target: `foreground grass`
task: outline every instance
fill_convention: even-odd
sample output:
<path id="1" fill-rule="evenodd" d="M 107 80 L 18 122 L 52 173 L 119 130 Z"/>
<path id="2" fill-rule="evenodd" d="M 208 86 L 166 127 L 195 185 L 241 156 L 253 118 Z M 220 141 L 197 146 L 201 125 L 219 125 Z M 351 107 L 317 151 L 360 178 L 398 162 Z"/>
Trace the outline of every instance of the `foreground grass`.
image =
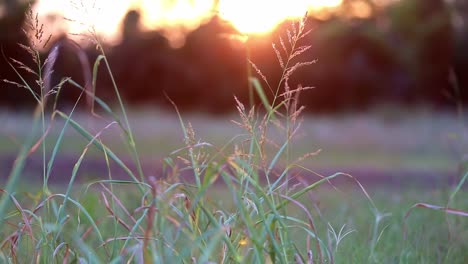
<path id="1" fill-rule="evenodd" d="M 377 207 L 385 209 L 379 220 L 360 189 L 344 187 L 337 190 L 324 186 L 299 200 L 307 209 L 307 213 L 295 205 L 288 205 L 280 214 L 288 217 L 283 228 L 290 229 L 288 241 L 299 251 L 307 252 L 308 244 L 314 244 L 315 240 L 308 236 L 302 223 L 309 221 L 308 213 L 313 218 L 317 234 L 331 255 L 330 261 L 336 263 L 466 263 L 468 242 L 468 219 L 426 210 L 416 211 L 405 219 L 405 214 L 412 205 L 422 200 L 443 205 L 448 199 L 450 193 L 444 190 L 410 189 L 388 190 L 385 186 L 373 188 L 371 194 Z M 148 219 L 143 218 L 142 229 L 138 228 L 131 239 L 127 238 L 129 230 L 142 215 L 141 195 L 135 186 L 121 184 L 114 186 L 112 195 L 105 186 L 96 186 L 85 192 L 86 185 L 74 190 L 73 196 L 81 208 L 71 204 L 67 210 L 67 217 L 62 224 L 56 223 L 54 214 L 43 208 L 36 212 L 38 219 L 31 227 L 38 239 L 44 239 L 42 246 L 33 245 L 28 234 L 28 229 L 18 232 L 24 224 L 21 214 L 9 214 L 6 225 L 1 230 L 1 237 L 12 239 L 11 234 L 16 238 L 17 254 L 13 262 L 22 263 L 31 262 L 31 252 L 37 252 L 39 246 L 42 253 L 42 263 L 50 263 L 76 259 L 100 260 L 113 259 L 128 242 L 129 253 L 138 264 L 138 253 L 141 249 L 146 229 Z M 199 211 L 187 209 L 187 201 L 202 200 L 204 210 L 211 212 L 219 224 L 233 222 L 222 232 L 229 232 L 237 250 L 244 255 L 243 261 L 255 261 L 247 257 L 254 246 L 236 216 L 238 205 L 229 193 L 229 188 L 222 184 L 208 188 L 203 196 L 197 198 L 194 187 L 173 195 L 167 207 L 162 204 L 155 213 L 154 243 L 165 243 L 157 251 L 159 263 L 179 263 L 190 257 L 218 262 L 222 259 L 222 252 L 227 250 L 222 246 L 220 234 Z M 15 196 L 19 205 L 37 207 L 41 189 L 31 190 L 31 186 L 25 186 Z M 468 196 L 464 191 L 452 204 L 458 208 L 468 208 Z M 5 240 L 1 256 L 2 262 L 7 264 L 12 248 L 6 247 L 11 241 Z M 88 248 L 83 251 L 93 255 L 79 254 L 71 245 L 80 245 Z M 58 233 L 63 244 L 52 247 L 54 243 L 51 234 Z M 98 227 L 100 235 L 92 228 L 89 218 L 93 219 Z M 172 221 L 179 228 L 159 229 L 166 226 Z M 54 193 L 64 192 L 63 186 L 52 187 Z M 193 221 L 200 221 L 195 230 Z M 406 239 L 403 229 L 407 229 Z M 259 232 L 264 228 L 258 225 Z M 235 259 L 224 260 L 230 262 Z M 212 243 L 213 238 L 217 243 Z"/>

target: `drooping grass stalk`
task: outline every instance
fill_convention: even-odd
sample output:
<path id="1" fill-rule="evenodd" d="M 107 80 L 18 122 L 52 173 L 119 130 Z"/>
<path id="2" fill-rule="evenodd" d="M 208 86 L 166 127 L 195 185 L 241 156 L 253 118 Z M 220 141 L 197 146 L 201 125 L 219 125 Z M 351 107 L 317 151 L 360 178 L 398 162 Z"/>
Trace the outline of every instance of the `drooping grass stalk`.
<path id="1" fill-rule="evenodd" d="M 133 160 L 136 164 L 139 176 L 140 176 L 140 181 L 143 182 L 145 178 L 137 148 L 135 141 L 133 132 L 130 124 L 125 106 L 114 77 L 109 63 L 106 56 L 105 51 L 98 40 L 98 47 L 102 55 L 104 61 L 114 89 L 120 108 L 122 112 L 126 129 L 124 130 L 129 142 L 128 142 L 132 151 Z"/>
<path id="2" fill-rule="evenodd" d="M 24 167 L 27 158 L 34 146 L 34 142 L 40 121 L 42 135 L 46 134 L 45 115 L 46 94 L 44 94 L 44 82 L 42 78 L 42 67 L 43 67 L 38 49 L 39 45 L 46 45 L 50 39 L 50 35 L 45 41 L 42 39 L 43 33 L 43 26 L 39 24 L 38 18 L 34 18 L 31 8 L 26 14 L 27 29 L 24 30 L 27 35 L 27 30 L 32 30 L 34 35 L 31 45 L 27 46 L 22 44 L 18 44 L 20 48 L 29 53 L 35 63 L 37 70 L 35 71 L 25 64 L 12 58 L 6 58 L 2 49 L 2 55 L 21 81 L 21 83 L 10 82 L 20 88 L 24 88 L 30 92 L 36 100 L 37 104 L 33 114 L 33 119 L 31 131 L 25 143 L 22 147 L 16 159 L 8 179 L 7 185 L 5 190 L 9 194 L 14 192 Z M 16 64 L 17 67 L 35 75 L 38 79 L 39 95 L 37 95 L 33 88 L 26 80 L 12 63 L 12 62 Z M 5 193 L 0 201 L 0 227 L 3 220 L 3 216 L 7 206 L 8 198 Z M 42 172 L 42 176 L 45 181 L 46 174 L 46 145 L 41 143 L 42 155 L 42 161 L 43 165 Z M 47 193 L 47 188 L 45 185 L 42 190 Z"/>
<path id="3" fill-rule="evenodd" d="M 39 90 L 38 105 L 40 113 L 41 125 L 41 135 L 46 135 L 46 119 L 45 115 L 46 111 L 46 106 L 49 90 L 43 78 L 43 67 L 47 67 L 47 61 L 42 62 L 39 49 L 41 45 L 43 49 L 48 43 L 52 35 L 49 35 L 46 39 L 44 36 L 43 24 L 39 23 L 38 15 L 34 16 L 31 6 L 26 12 L 26 18 L 23 30 L 27 35 L 31 36 L 29 40 L 30 41 L 29 45 L 18 44 L 22 49 L 30 54 L 31 58 L 35 64 L 36 70 L 34 70 L 24 64 L 17 62 L 16 64 L 21 68 L 32 73 L 37 77 L 36 84 Z M 46 185 L 46 143 L 46 136 L 43 136 L 40 146 L 41 149 L 42 163 L 43 193 L 48 194 L 49 193 L 48 188 Z M 23 84 L 33 92 L 33 85 Z"/>

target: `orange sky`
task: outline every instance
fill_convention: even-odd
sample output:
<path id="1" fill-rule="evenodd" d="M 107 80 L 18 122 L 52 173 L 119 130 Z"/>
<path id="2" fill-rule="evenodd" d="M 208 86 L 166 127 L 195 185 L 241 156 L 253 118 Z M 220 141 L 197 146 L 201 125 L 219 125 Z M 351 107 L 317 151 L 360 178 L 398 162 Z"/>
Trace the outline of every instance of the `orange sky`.
<path id="1" fill-rule="evenodd" d="M 84 32 L 92 26 L 109 40 L 117 39 L 121 21 L 128 9 L 135 8 L 141 11 L 143 26 L 147 28 L 175 28 L 189 30 L 193 29 L 217 12 L 224 18 L 229 21 L 240 31 L 244 33 L 262 33 L 270 31 L 278 24 L 287 18 L 302 17 L 306 10 L 317 13 L 324 9 L 332 8 L 340 5 L 343 0 L 218 0 L 218 6 L 214 5 L 216 0 L 162 0 L 158 1 L 152 0 L 74 0 L 67 1 L 61 0 L 39 0 L 35 10 L 43 15 L 56 13 L 59 17 L 63 16 L 74 21 L 65 23 L 61 21 L 56 23 L 53 30 L 62 30 L 74 33 Z M 177 41 L 180 35 L 174 34 L 171 41 Z M 176 33 L 177 30 L 170 30 Z"/>

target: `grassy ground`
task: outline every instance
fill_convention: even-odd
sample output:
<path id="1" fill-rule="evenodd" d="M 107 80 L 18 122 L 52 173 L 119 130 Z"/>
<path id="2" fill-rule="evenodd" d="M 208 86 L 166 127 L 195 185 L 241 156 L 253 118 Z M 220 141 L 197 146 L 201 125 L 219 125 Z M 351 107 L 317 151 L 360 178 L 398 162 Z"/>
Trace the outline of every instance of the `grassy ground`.
<path id="1" fill-rule="evenodd" d="M 312 233 L 320 239 L 322 258 L 333 263 L 465 263 L 468 259 L 467 251 L 468 219 L 418 207 L 405 216 L 413 205 L 422 202 L 443 206 L 449 202 L 453 188 L 421 185 L 408 181 L 396 186 L 384 180 L 370 186 L 363 182 L 372 200 L 350 179 L 344 184 L 338 184 L 336 189 L 327 184 L 314 189 L 276 213 L 287 217 L 282 228 L 289 228 L 287 242 L 295 247 L 306 263 L 308 252 L 313 252 L 315 261 L 320 261 Z M 340 117 L 305 117 L 303 132 L 292 145 L 293 155 L 299 156 L 309 149 L 323 148 L 323 152 L 303 163 L 308 168 L 326 167 L 332 171 L 338 171 L 342 168 L 372 168 L 376 171 L 394 171 L 408 168 L 424 171 L 453 169 L 457 163 L 456 154 L 460 145 L 450 144 L 451 135 L 457 128 L 457 119 L 453 116 L 439 113 L 430 115 L 422 114 L 395 119 L 390 122 L 375 114 Z M 49 203 L 34 214 L 39 218 L 33 237 L 46 239 L 44 254 L 57 257 L 40 259 L 57 261 L 74 257 L 86 259 L 81 253 L 71 251 L 67 257 L 64 246 L 78 243 L 77 237 L 67 237 L 66 232 L 82 235 L 84 245 L 93 247 L 95 256 L 87 259 L 95 261 L 116 258 L 120 249 L 130 246 L 138 248 L 141 244 L 126 243 L 125 226 L 130 227 L 140 218 L 144 227 L 146 220 L 141 211 L 143 201 L 137 187 L 116 182 L 102 185 L 96 183 L 86 192 L 83 184 L 73 184 L 71 196 L 77 204 L 67 206 L 62 229 L 57 226 L 57 205 Z M 166 157 L 176 149 L 183 148 L 183 131 L 175 116 L 161 112 L 135 111 L 130 114 L 141 156 Z M 181 197 L 203 201 L 203 208 L 210 210 L 219 221 L 239 217 L 238 203 L 229 187 L 220 182 L 201 192 L 193 183 L 176 187 L 170 199 L 180 211 L 171 221 L 190 221 L 190 209 L 185 212 L 173 201 Z M 228 120 L 236 117 L 215 118 L 199 115 L 187 115 L 199 138 L 218 146 L 243 132 Z M 201 243 L 196 236 L 204 234 L 199 222 L 200 233 L 170 226 L 177 233 L 153 235 L 169 242 L 175 251 L 157 260 L 162 261 L 179 261 L 189 256 L 203 256 L 201 251 L 182 252 L 185 240 Z M 10 113 L 3 115 L 2 139 L 6 142 L 1 154 L 7 156 L 17 151 L 12 135 L 17 136 L 20 143 L 22 131 L 28 131 L 32 120 L 25 116 L 17 116 Z M 22 179 L 15 196 L 23 211 L 39 208 L 44 194 L 40 185 L 32 186 Z M 5 219 L 8 224 L 2 231 L 3 243 L 2 260 L 6 262 L 12 251 L 8 251 L 9 239 L 21 229 L 21 214 L 15 213 L 14 207 L 9 208 L 10 213 Z M 61 154 L 76 157 L 68 167 L 72 167 L 88 142 L 75 132 L 70 131 L 66 134 Z M 120 156 L 128 157 L 118 129 L 111 129 L 102 140 Z M 240 232 L 237 242 L 237 251 L 252 262 L 259 262 L 247 251 L 252 246 L 236 223 L 231 229 Z M 450 203 L 450 208 L 468 208 L 468 197 L 466 191 L 460 191 Z M 91 124 L 87 114 L 81 112 L 75 119 L 90 128 L 104 126 L 107 122 Z M 63 124 L 58 121 L 52 130 L 48 150 L 49 154 Z M 66 194 L 66 185 L 58 185 L 50 182 L 50 194 Z M 34 249 L 27 237 L 27 229 L 15 247 Z M 88 155 L 105 163 L 102 152 L 91 148 Z M 209 259 L 216 262 L 221 258 L 216 252 L 224 250 L 213 245 Z M 16 262 L 29 261 L 30 254 L 17 253 Z M 56 233 L 67 244 L 52 243 L 50 235 Z M 314 221 L 314 231 L 305 232 L 308 221 Z M 291 195 L 296 190 L 292 185 L 284 190 L 284 195 Z M 92 225 L 96 225 L 102 237 L 98 239 Z M 175 213 L 167 208 L 163 216 L 168 217 Z M 280 134 L 275 135 L 273 130 L 271 137 L 280 142 Z M 244 204 L 250 210 L 255 207 L 251 201 Z M 137 258 L 120 252 L 124 259 Z M 132 236 L 145 236 L 142 229 Z M 253 193 L 240 195 L 246 199 Z M 260 203 L 267 211 L 270 206 Z M 109 175 L 101 175 L 101 180 L 106 179 Z M 407 229 L 406 239 L 404 232 L 405 225 Z"/>
<path id="2" fill-rule="evenodd" d="M 468 221 L 441 213 L 435 213 L 431 211 L 415 210 L 405 220 L 405 215 L 414 204 L 423 201 L 429 201 L 436 204 L 445 204 L 448 199 L 449 193 L 445 190 L 432 190 L 413 188 L 402 188 L 398 190 L 389 190 L 384 187 L 368 188 L 377 208 L 384 210 L 377 216 L 363 194 L 357 189 L 347 187 L 338 190 L 323 188 L 311 193 L 307 199 L 302 199 L 303 204 L 307 206 L 316 224 L 317 232 L 334 254 L 334 263 L 465 263 L 468 259 L 467 249 Z M 307 245 L 303 230 L 297 228 L 292 236 L 298 247 Z M 288 209 L 288 216 L 307 219 L 307 215 L 296 207 L 292 206 Z M 459 196 L 453 205 L 463 209 L 468 207 L 466 192 Z M 220 195 L 214 195 L 213 199 L 219 199 Z M 407 228 L 406 239 L 403 229 Z"/>
<path id="3" fill-rule="evenodd" d="M 466 249 L 468 245 L 468 219 L 422 208 L 409 209 L 415 204 L 423 201 L 441 205 L 445 205 L 449 199 L 450 194 L 449 190 L 414 188 L 388 189 L 382 186 L 367 189 L 375 204 L 375 209 L 360 188 L 342 186 L 336 189 L 324 185 L 298 200 L 298 205 L 292 204 L 279 211 L 279 215 L 285 215 L 290 219 L 284 221 L 285 228 L 289 229 L 288 243 L 292 244 L 300 252 L 313 252 L 315 261 L 319 261 L 314 238 L 308 235 L 304 223 L 310 220 L 315 224 L 315 232 L 321 241 L 326 262 L 341 263 L 466 263 L 468 256 Z M 37 225 L 45 229 L 44 239 L 63 228 L 61 240 L 70 241 L 70 245 L 77 243 L 71 234 L 80 233 L 85 244 L 91 247 L 95 257 L 81 255 L 82 259 L 100 260 L 111 259 L 113 248 L 117 252 L 124 247 L 127 241 L 125 224 L 116 223 L 111 215 L 131 227 L 134 220 L 138 221 L 142 215 L 141 198 L 137 187 L 130 187 L 126 185 L 114 185 L 112 192 L 123 206 L 111 205 L 112 196 L 107 188 L 95 186 L 85 192 L 85 186 L 75 189 L 71 196 L 82 206 L 82 210 L 72 205 L 67 206 L 67 218 L 60 228 L 52 215 L 53 207 L 39 209 L 44 211 Z M 203 235 L 206 227 L 200 226 L 200 230 L 185 230 L 181 226 L 178 235 L 176 228 L 170 232 L 164 232 L 155 227 L 153 235 L 168 243 L 165 248 L 172 248 L 173 252 L 158 251 L 160 264 L 175 261 L 180 262 L 187 256 L 197 256 L 200 260 L 202 253 L 190 246 L 190 251 L 185 251 L 186 242 L 201 243 L 208 247 L 210 240 L 199 241 L 199 235 Z M 212 211 L 213 215 L 221 222 L 232 216 L 235 222 L 241 221 L 234 216 L 240 212 L 233 196 L 227 186 L 217 186 L 208 189 L 202 199 L 204 207 Z M 244 230 L 232 226 L 233 241 L 237 240 L 237 250 L 245 257 L 244 261 L 256 261 L 248 257 L 252 244 Z M 26 207 L 35 208 L 41 189 L 32 190 L 30 185 L 24 185 L 16 196 L 18 203 Z M 19 236 L 17 263 L 22 263 L 32 259 L 29 252 L 34 250 L 27 238 L 27 230 Z M 62 244 L 62 250 L 51 248 L 48 241 L 41 250 L 44 254 L 43 261 L 47 259 L 57 262 L 64 259 L 66 250 Z M 18 223 L 17 216 L 10 214 L 7 218 L 8 225 L 2 229 L 2 238 L 14 234 Z M 453 207 L 468 208 L 468 197 L 466 192 L 462 192 L 450 203 Z M 223 247 L 212 245 L 214 247 L 208 259 L 214 262 L 220 261 Z M 195 187 L 186 190 L 173 196 L 195 198 Z M 100 242 L 85 212 L 95 221 L 104 242 Z M 66 193 L 63 186 L 50 187 L 54 193 Z M 141 244 L 130 242 L 129 250 L 140 250 Z M 0 257 L 6 262 L 9 250 L 4 248 Z M 209 234 L 212 230 L 205 234 L 207 238 L 216 239 L 216 234 Z M 137 230 L 134 236 L 138 238 L 142 231 Z M 163 217 L 169 217 L 171 213 L 164 211 Z M 137 254 L 132 262 L 139 263 Z M 47 254 L 51 256 L 56 254 L 55 258 L 46 258 Z M 181 221 L 176 218 L 172 219 L 168 221 Z M 191 221 L 190 214 L 185 221 Z M 36 239 L 41 239 L 39 231 Z M 124 255 L 124 259 L 129 259 L 129 255 Z M 172 201 L 176 207 L 178 201 Z M 128 216 L 123 208 L 129 211 Z M 306 260 L 308 255 L 301 256 Z M 72 252 L 70 258 L 77 253 Z M 231 258 L 227 263 L 235 261 Z"/>

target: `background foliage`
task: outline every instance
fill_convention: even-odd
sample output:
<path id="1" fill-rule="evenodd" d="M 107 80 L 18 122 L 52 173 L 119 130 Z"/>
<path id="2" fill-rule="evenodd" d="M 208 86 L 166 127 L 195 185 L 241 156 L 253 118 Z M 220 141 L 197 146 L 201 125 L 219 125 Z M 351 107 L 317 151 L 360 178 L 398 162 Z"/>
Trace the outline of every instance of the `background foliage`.
<path id="1" fill-rule="evenodd" d="M 367 18 L 358 18 L 349 11 L 354 1 L 347 0 L 337 12 L 324 21 L 310 16 L 308 24 L 313 30 L 306 41 L 312 44 L 312 49 L 305 55 L 307 60 L 319 59 L 320 63 L 296 73 L 295 79 L 307 86 L 311 85 L 319 88 L 305 94 L 302 99 L 308 110 L 325 111 L 363 110 L 376 105 L 395 103 L 410 106 L 417 104 L 427 104 L 437 108 L 454 106 L 456 101 L 468 99 L 465 87 L 468 83 L 468 52 L 467 23 L 468 9 L 465 1 L 419 0 L 402 0 L 381 7 L 372 1 L 365 1 L 371 8 L 371 16 Z M 244 43 L 229 37 L 236 30 L 217 17 L 187 35 L 185 45 L 177 49 L 172 48 L 161 32 L 139 30 L 139 14 L 135 11 L 129 11 L 122 26 L 123 39 L 119 44 L 106 46 L 108 60 L 114 65 L 115 76 L 126 101 L 136 105 L 147 104 L 161 106 L 169 105 L 163 93 L 168 94 L 182 110 L 195 109 L 218 113 L 228 111 L 234 94 L 243 102 L 248 96 L 246 55 L 250 51 L 250 57 L 270 80 L 277 80 L 282 72 L 271 46 L 291 23 L 287 21 L 270 34 L 262 36 L 252 36 Z M 6 11 L 0 18 L 0 44 L 5 58 L 14 58 L 20 61 L 29 61 L 26 53 L 18 47 L 17 43 L 25 43 L 27 39 L 22 29 L 27 2 L 10 0 L 1 2 Z M 54 76 L 56 82 L 68 75 L 79 82 L 81 77 L 79 63 L 74 54 L 65 50 L 60 56 Z M 22 108 L 31 105 L 27 92 L 8 84 L 1 84 L 2 93 L 0 104 L 11 107 Z M 97 95 L 112 101 L 110 79 L 103 72 L 98 80 L 100 88 Z M 0 63 L 0 79 L 16 80 L 16 76 L 6 63 Z M 74 103 L 79 92 L 75 89 L 65 89 L 62 104 Z M 99 53 L 91 46 L 86 49 L 91 62 Z M 67 36 L 54 36 L 52 41 L 60 39 Z"/>

